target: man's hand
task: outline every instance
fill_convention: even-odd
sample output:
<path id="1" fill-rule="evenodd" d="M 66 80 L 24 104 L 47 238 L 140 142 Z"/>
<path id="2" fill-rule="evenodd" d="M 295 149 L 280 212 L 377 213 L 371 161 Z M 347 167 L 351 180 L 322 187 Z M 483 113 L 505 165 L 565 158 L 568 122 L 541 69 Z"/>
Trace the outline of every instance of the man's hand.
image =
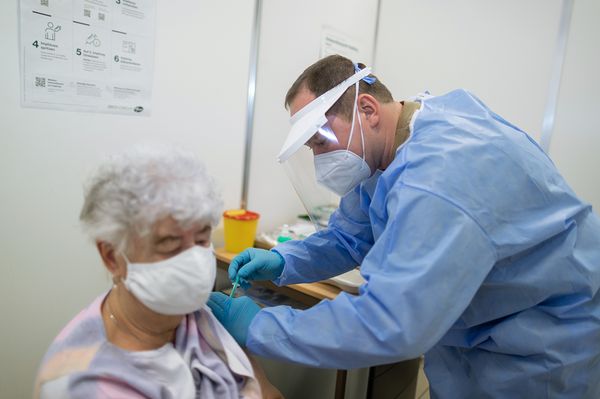
<path id="1" fill-rule="evenodd" d="M 242 252 L 232 260 L 228 270 L 229 277 L 232 282 L 239 278 L 239 282 L 243 289 L 248 289 L 250 285 L 249 281 L 256 280 L 273 280 L 280 276 L 283 271 L 285 262 L 282 256 L 278 253 L 273 251 L 269 251 L 261 249 L 249 248 Z"/>
<path id="2" fill-rule="evenodd" d="M 247 338 L 248 329 L 255 315 L 260 311 L 260 307 L 248 297 L 230 298 L 225 294 L 218 292 L 212 292 L 207 303 L 215 316 L 234 338 L 240 346 L 245 347 Z"/>

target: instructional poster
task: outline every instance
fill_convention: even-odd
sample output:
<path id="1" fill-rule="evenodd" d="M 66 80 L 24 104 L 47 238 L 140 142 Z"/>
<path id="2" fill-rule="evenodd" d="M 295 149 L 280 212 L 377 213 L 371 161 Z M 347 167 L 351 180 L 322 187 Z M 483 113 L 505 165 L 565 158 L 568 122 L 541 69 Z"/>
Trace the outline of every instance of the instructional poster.
<path id="1" fill-rule="evenodd" d="M 28 107 L 140 115 L 150 114 L 154 64 L 155 0 L 20 0 L 20 34 L 22 90 L 22 105 Z"/>
<path id="2" fill-rule="evenodd" d="M 355 62 L 369 63 L 368 60 L 364 59 L 364 48 L 362 44 L 348 35 L 340 31 L 328 26 L 323 26 L 321 38 L 320 59 L 330 55 L 337 54 L 341 55 Z"/>

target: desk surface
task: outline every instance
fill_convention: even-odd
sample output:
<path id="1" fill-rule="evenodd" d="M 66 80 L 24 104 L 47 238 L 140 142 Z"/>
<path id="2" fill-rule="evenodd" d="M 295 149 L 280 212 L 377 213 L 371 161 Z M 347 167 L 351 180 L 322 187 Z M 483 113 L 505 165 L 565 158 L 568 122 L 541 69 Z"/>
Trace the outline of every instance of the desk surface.
<path id="1" fill-rule="evenodd" d="M 324 299 L 333 299 L 342 291 L 338 288 L 326 283 L 317 282 L 315 283 L 293 284 L 288 286 L 287 287 L 319 300 Z M 229 264 L 231 261 L 237 254 L 225 251 L 224 248 L 217 248 L 215 251 L 216 258 L 220 261 Z"/>

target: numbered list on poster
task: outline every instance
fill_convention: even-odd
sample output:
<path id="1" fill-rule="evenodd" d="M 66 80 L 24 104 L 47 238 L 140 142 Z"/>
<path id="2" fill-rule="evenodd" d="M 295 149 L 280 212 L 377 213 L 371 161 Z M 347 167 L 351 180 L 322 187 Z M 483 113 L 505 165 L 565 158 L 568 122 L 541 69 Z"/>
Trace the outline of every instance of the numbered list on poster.
<path id="1" fill-rule="evenodd" d="M 22 105 L 32 107 L 139 115 L 149 115 L 151 106 L 154 62 L 155 15 L 155 0 L 20 0 Z"/>

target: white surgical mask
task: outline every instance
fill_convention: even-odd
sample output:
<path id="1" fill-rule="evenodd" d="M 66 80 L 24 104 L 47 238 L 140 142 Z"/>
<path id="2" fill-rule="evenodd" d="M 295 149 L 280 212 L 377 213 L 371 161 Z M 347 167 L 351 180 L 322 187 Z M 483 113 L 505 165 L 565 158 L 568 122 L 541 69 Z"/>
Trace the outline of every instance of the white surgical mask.
<path id="1" fill-rule="evenodd" d="M 359 115 L 358 119 L 360 130 L 363 155 L 362 158 L 349 150 L 349 147 L 352 139 L 357 111 L 357 102 L 359 85 L 357 81 L 355 85 L 355 97 L 350 134 L 348 145 L 346 150 L 338 150 L 325 153 L 314 156 L 314 164 L 317 182 L 321 184 L 337 194 L 343 196 L 350 192 L 355 187 L 372 174 L 369 166 L 365 160 L 365 149 L 364 136 L 362 122 Z"/>
<path id="2" fill-rule="evenodd" d="M 316 174 L 316 178 L 318 182 L 340 196 L 344 196 L 360 183 L 371 175 L 371 170 L 365 160 L 352 152 L 347 150 L 338 150 L 314 156 L 314 162 Z"/>
<path id="3" fill-rule="evenodd" d="M 128 266 L 127 277 L 123 282 L 126 288 L 139 300 L 146 306 L 155 312 L 166 315 L 181 315 L 190 313 L 200 309 L 205 305 L 214 285 L 216 273 L 216 262 L 212 245 L 208 247 L 195 246 L 165 260 L 152 263 L 131 263 L 127 261 Z"/>

